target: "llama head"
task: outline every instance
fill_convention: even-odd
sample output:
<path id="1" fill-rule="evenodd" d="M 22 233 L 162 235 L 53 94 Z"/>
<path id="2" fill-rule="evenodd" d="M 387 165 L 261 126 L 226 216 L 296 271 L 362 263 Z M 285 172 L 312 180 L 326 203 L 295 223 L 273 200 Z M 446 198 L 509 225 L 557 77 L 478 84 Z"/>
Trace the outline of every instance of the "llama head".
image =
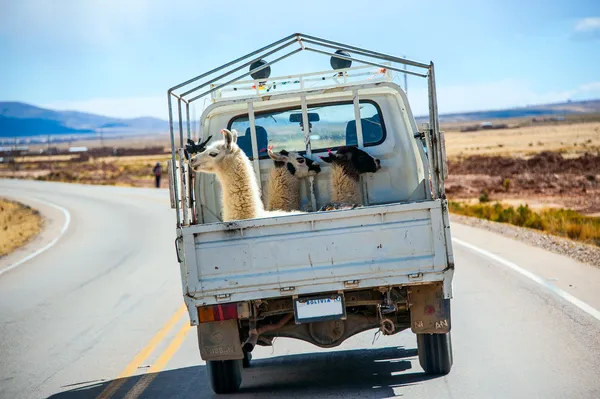
<path id="1" fill-rule="evenodd" d="M 227 160 L 235 157 L 241 152 L 240 148 L 236 145 L 238 134 L 235 128 L 231 131 L 224 129 L 220 132 L 223 134 L 224 138 L 211 144 L 204 151 L 193 156 L 190 161 L 190 165 L 195 172 L 199 172 L 214 173 L 221 168 L 223 164 L 227 163 Z"/>
<path id="2" fill-rule="evenodd" d="M 285 150 L 282 150 L 275 154 L 272 150 L 272 146 L 268 146 L 267 150 L 269 157 L 274 161 L 275 167 L 286 167 L 290 174 L 298 178 L 302 178 L 316 175 L 321 171 L 319 163 L 307 157 L 295 152 L 289 152 Z"/>
<path id="3" fill-rule="evenodd" d="M 351 166 L 358 174 L 367 173 L 374 173 L 381 168 L 380 160 L 372 156 L 363 150 L 350 146 L 343 146 L 338 149 L 336 154 L 330 151 L 328 156 L 320 158 L 325 162 L 342 166 L 346 168 Z"/>

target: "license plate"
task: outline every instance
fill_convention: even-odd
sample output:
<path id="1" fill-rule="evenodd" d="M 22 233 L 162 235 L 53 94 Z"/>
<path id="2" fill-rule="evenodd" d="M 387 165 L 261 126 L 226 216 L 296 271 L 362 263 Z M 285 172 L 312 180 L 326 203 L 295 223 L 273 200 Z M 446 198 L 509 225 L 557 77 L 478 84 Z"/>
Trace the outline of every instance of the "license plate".
<path id="1" fill-rule="evenodd" d="M 294 299 L 294 305 L 296 324 L 328 320 L 345 319 L 346 317 L 344 298 L 342 294 L 335 294 L 326 296 L 298 298 Z"/>

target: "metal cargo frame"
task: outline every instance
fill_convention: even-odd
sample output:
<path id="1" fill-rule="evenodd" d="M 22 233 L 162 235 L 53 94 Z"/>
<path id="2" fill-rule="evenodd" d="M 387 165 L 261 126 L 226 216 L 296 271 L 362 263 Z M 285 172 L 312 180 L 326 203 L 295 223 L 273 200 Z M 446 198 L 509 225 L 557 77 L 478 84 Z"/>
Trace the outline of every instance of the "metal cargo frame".
<path id="1" fill-rule="evenodd" d="M 171 175 L 171 203 L 176 210 L 177 228 L 190 225 L 190 210 L 192 224 L 196 224 L 196 215 L 193 209 L 193 190 L 191 182 L 191 172 L 184 161 L 185 138 L 192 139 L 189 113 L 190 104 L 209 95 L 215 101 L 213 93 L 302 51 L 308 51 L 324 55 L 427 79 L 428 83 L 429 123 L 424 135 L 428 152 L 426 163 L 432 182 L 432 197 L 445 199 L 444 176 L 442 157 L 444 149 L 440 137 L 434 66 L 433 62 L 427 64 L 406 59 L 299 33 L 296 33 L 268 45 L 170 88 L 167 93 L 168 99 L 169 123 L 171 147 L 171 160 L 168 165 Z M 360 120 L 358 90 L 354 88 L 353 95 L 357 125 L 357 139 L 359 148 L 363 146 L 363 140 Z M 253 121 L 254 117 L 253 102 L 248 102 L 248 112 L 250 121 L 251 139 L 253 154 L 258 155 L 256 133 Z M 253 69 L 226 80 L 230 76 L 256 62 L 271 56 L 277 57 Z M 304 126 L 308 126 L 306 94 L 302 95 L 303 84 L 300 91 L 296 93 L 301 99 Z M 173 100 L 177 103 L 179 146 L 176 146 L 176 132 L 173 115 Z M 311 156 L 309 129 L 305 129 L 306 155 Z M 256 173 L 259 177 L 258 156 L 253 156 Z M 351 55 L 351 57 L 333 53 L 337 50 L 343 50 Z M 311 194 L 314 208 L 314 194 L 311 181 Z M 335 71 L 344 73 L 350 68 Z M 260 80 L 254 80 L 255 85 L 261 84 Z M 420 132 L 414 132 L 417 138 Z M 401 64 L 402 68 L 394 64 Z M 183 115 L 185 108 L 185 119 Z"/>

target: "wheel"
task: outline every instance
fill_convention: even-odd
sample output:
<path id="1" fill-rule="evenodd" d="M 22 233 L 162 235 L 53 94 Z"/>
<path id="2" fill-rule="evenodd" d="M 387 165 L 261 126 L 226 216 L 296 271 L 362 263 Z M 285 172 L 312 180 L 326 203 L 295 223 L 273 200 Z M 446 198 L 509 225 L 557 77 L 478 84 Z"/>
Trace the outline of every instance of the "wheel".
<path id="1" fill-rule="evenodd" d="M 443 334 L 417 334 L 417 341 L 419 360 L 421 366 L 427 374 L 444 375 L 448 374 L 452 368 L 453 360 L 451 340 L 450 332 Z"/>
<path id="2" fill-rule="evenodd" d="M 213 391 L 218 394 L 229 393 L 233 393 L 239 390 L 242 380 L 242 360 L 224 360 L 220 361 L 206 361 L 209 377 Z"/>
<path id="3" fill-rule="evenodd" d="M 253 355 L 249 352 L 244 351 L 243 368 L 249 368 L 251 364 L 252 356 Z"/>

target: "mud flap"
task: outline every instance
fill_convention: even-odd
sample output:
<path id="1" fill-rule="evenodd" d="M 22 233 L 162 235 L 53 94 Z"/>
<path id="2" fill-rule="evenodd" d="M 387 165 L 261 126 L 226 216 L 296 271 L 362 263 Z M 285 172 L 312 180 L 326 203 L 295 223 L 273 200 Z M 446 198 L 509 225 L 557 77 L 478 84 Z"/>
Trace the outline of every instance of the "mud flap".
<path id="1" fill-rule="evenodd" d="M 408 288 L 411 324 L 411 330 L 416 334 L 428 333 L 431 334 L 441 334 L 449 332 L 451 327 L 450 300 L 444 298 L 442 282 L 433 284 L 409 286 Z"/>
<path id="2" fill-rule="evenodd" d="M 198 332 L 198 340 L 201 358 L 206 361 L 209 360 L 224 360 L 243 359 L 244 355 L 242 349 L 239 333 L 237 320 L 222 321 L 205 323 L 200 323 L 197 328 Z"/>

